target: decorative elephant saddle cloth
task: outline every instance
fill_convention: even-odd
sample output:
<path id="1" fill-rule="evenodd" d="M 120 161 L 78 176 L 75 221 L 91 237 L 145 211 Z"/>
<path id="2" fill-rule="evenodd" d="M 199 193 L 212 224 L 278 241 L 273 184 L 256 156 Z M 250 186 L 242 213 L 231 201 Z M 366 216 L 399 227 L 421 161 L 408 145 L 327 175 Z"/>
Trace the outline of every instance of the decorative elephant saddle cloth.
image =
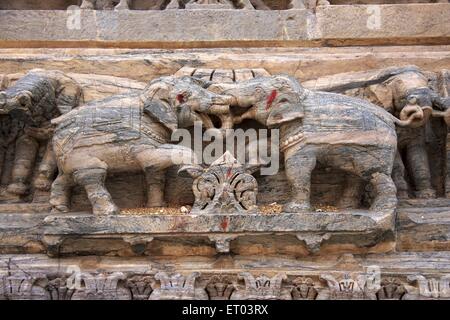
<path id="1" fill-rule="evenodd" d="M 112 143 L 118 143 L 138 139 L 141 137 L 141 117 L 142 113 L 139 101 L 136 99 L 135 103 L 128 98 L 124 97 L 123 99 L 115 99 L 115 102 L 108 99 L 104 101 L 92 103 L 72 111 L 70 116 L 57 127 L 54 140 L 58 148 L 64 153 L 68 152 L 75 148 Z"/>

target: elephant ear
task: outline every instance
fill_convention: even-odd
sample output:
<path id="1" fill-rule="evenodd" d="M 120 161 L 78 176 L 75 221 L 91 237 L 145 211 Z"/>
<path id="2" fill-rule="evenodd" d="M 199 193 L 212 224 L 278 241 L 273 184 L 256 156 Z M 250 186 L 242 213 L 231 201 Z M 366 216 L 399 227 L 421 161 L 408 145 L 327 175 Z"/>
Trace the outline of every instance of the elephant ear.
<path id="1" fill-rule="evenodd" d="M 144 113 L 150 116 L 168 128 L 171 132 L 175 131 L 178 127 L 178 121 L 177 116 L 173 109 L 169 104 L 162 101 L 158 99 L 151 99 L 151 100 L 144 102 Z"/>
<path id="2" fill-rule="evenodd" d="M 377 84 L 369 86 L 366 90 L 366 94 L 368 95 L 369 100 L 373 103 L 381 106 L 387 111 L 393 113 L 394 111 L 394 101 L 393 92 L 391 86 L 381 83 L 383 84 Z"/>
<path id="3" fill-rule="evenodd" d="M 278 126 L 284 123 L 292 121 L 298 119 L 302 119 L 304 116 L 304 109 L 302 105 L 293 103 L 282 103 L 284 104 L 279 104 L 275 106 L 270 110 L 266 123 L 268 127 Z"/>

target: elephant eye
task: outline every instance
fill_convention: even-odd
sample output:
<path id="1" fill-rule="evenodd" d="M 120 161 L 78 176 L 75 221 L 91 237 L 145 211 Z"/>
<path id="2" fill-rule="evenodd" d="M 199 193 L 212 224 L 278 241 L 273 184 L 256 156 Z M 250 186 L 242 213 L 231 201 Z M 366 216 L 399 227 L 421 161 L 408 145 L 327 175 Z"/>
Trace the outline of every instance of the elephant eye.
<path id="1" fill-rule="evenodd" d="M 185 99 L 183 95 L 182 94 L 178 94 L 176 97 L 177 100 L 180 104 L 185 102 Z"/>
<path id="2" fill-rule="evenodd" d="M 21 105 L 21 106 L 25 107 L 26 106 L 30 103 L 30 100 L 28 96 L 24 94 L 19 96 L 18 100 Z"/>

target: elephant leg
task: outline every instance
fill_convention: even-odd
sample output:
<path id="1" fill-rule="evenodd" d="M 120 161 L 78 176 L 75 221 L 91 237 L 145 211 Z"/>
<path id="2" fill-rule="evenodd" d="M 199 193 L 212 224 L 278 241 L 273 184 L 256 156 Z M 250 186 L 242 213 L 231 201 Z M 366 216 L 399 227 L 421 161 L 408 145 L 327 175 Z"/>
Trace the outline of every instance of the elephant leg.
<path id="1" fill-rule="evenodd" d="M 316 157 L 314 149 L 306 147 L 303 149 L 290 154 L 289 151 L 285 153 L 285 166 L 286 176 L 292 192 L 290 201 L 284 205 L 283 210 L 286 212 L 302 212 L 311 210 L 310 202 L 311 176 L 316 164 Z"/>
<path id="2" fill-rule="evenodd" d="M 407 199 L 409 198 L 408 191 L 408 185 L 405 179 L 405 169 L 403 161 L 401 158 L 400 153 L 397 151 L 395 156 L 393 169 L 392 173 L 392 177 L 394 182 L 397 189 L 397 197 L 400 199 Z"/>
<path id="3" fill-rule="evenodd" d="M 28 190 L 28 186 L 26 184 L 30 177 L 32 173 L 38 149 L 39 146 L 36 140 L 26 135 L 24 135 L 17 139 L 16 146 L 16 150 L 13 169 L 12 170 L 11 183 L 8 185 L 7 190 L 9 192 L 16 195 L 22 195 L 26 194 Z"/>
<path id="4" fill-rule="evenodd" d="M 116 7 L 115 6 L 115 10 L 129 10 L 130 8 L 130 4 L 131 0 L 120 0 L 119 5 L 118 3 Z"/>
<path id="5" fill-rule="evenodd" d="M 50 201 L 49 201 L 53 208 L 51 213 L 69 212 L 70 202 L 70 197 L 71 189 L 74 183 L 72 177 L 67 174 L 60 173 L 53 183 L 51 187 Z"/>
<path id="6" fill-rule="evenodd" d="M 431 175 L 430 171 L 428 158 L 425 147 L 425 144 L 420 141 L 411 141 L 407 147 L 406 152 L 406 156 L 407 164 L 413 180 L 416 190 L 415 194 L 417 198 L 432 198 L 436 197 L 436 193 L 433 189 L 431 183 Z"/>
<path id="7" fill-rule="evenodd" d="M 191 164 L 198 163 L 195 155 L 191 149 L 182 146 L 165 144 L 167 145 L 162 145 L 157 148 L 148 148 L 136 154 L 136 158 L 145 173 L 147 186 L 147 207 L 156 207 L 165 206 L 164 196 L 165 180 L 165 173 L 166 169 L 174 165 Z"/>
<path id="8" fill-rule="evenodd" d="M 83 0 L 81 5 L 80 8 L 83 9 L 90 9 L 94 10 L 95 8 L 95 4 L 96 0 Z"/>
<path id="9" fill-rule="evenodd" d="M 397 203 L 396 192 L 396 188 L 392 178 L 390 175 L 383 173 L 373 173 L 370 181 L 374 188 L 375 193 L 375 197 L 371 206 L 369 210 L 380 212 L 378 211 L 395 210 Z"/>
<path id="10" fill-rule="evenodd" d="M 106 215 L 117 214 L 121 211 L 114 203 L 110 194 L 106 188 L 105 183 L 107 172 L 107 170 L 103 168 L 90 168 L 88 169 L 82 169 L 78 170 L 73 173 L 74 181 L 85 188 L 88 197 L 92 205 L 93 209 L 93 213 L 97 215 Z"/>
<path id="11" fill-rule="evenodd" d="M 41 162 L 38 168 L 38 174 L 34 182 L 34 187 L 39 190 L 46 191 L 50 189 L 52 183 L 52 179 L 57 171 L 57 167 L 56 158 L 53 151 L 52 147 L 52 143 L 48 140 L 45 153 Z"/>

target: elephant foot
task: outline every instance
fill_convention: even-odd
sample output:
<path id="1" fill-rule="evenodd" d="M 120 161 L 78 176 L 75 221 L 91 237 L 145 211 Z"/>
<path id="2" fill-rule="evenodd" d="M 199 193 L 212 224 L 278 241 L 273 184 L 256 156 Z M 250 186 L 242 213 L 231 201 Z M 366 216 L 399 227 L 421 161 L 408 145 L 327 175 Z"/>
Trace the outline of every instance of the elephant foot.
<path id="1" fill-rule="evenodd" d="M 80 9 L 94 10 L 95 8 L 94 4 L 90 2 L 86 1 L 83 1 L 83 2 L 80 7 Z"/>
<path id="2" fill-rule="evenodd" d="M 49 191 L 52 184 L 52 181 L 43 174 L 39 174 L 37 178 L 35 179 L 33 184 L 36 189 L 43 191 Z"/>
<path id="3" fill-rule="evenodd" d="M 116 215 L 120 213 L 120 209 L 114 204 L 105 204 L 107 205 L 96 206 L 94 207 L 93 212 L 94 215 Z"/>
<path id="4" fill-rule="evenodd" d="M 294 213 L 305 212 L 309 212 L 311 211 L 311 207 L 309 203 L 310 202 L 298 202 L 293 201 L 286 203 L 283 207 L 283 212 Z"/>
<path id="5" fill-rule="evenodd" d="M 18 182 L 8 185 L 7 190 L 10 193 L 17 195 L 24 195 L 27 193 L 28 189 L 27 185 L 21 182 Z"/>
<path id="6" fill-rule="evenodd" d="M 423 199 L 427 199 L 436 198 L 436 194 L 435 190 L 431 189 L 423 189 L 425 190 L 416 191 L 415 194 L 416 198 Z"/>
<path id="7" fill-rule="evenodd" d="M 69 210 L 68 206 L 64 205 L 58 205 L 54 206 L 51 210 L 52 215 L 53 214 L 64 213 L 68 213 L 69 211 Z"/>

